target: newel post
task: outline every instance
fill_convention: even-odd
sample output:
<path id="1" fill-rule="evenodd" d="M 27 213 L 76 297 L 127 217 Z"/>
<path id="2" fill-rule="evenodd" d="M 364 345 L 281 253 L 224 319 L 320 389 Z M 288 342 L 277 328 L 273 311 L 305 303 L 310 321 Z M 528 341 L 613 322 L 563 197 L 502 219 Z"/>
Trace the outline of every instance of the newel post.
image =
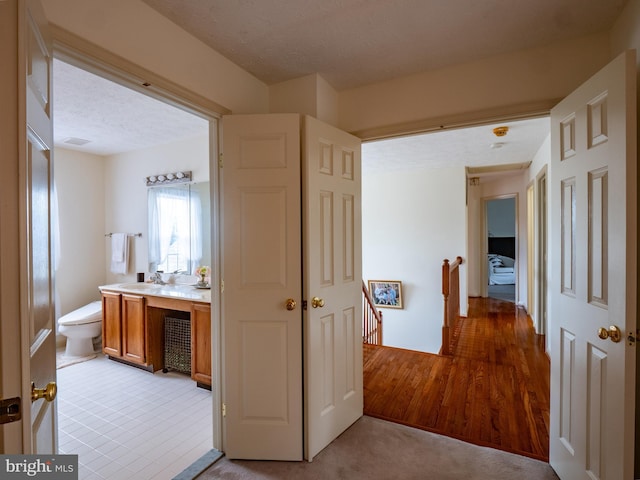
<path id="1" fill-rule="evenodd" d="M 443 355 L 447 355 L 450 354 L 450 328 L 448 320 L 448 307 L 450 288 L 449 284 L 450 276 L 450 267 L 448 259 L 444 259 L 442 267 L 442 292 L 444 299 L 442 338 L 442 346 L 441 350 Z"/>

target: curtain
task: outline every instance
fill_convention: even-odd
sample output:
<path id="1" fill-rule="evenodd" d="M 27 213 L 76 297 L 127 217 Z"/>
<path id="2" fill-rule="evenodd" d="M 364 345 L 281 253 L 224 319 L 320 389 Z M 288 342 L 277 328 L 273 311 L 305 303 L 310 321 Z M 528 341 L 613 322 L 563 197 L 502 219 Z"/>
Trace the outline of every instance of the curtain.
<path id="1" fill-rule="evenodd" d="M 172 187 L 153 187 L 148 190 L 149 216 L 149 223 L 148 227 L 149 233 L 149 245 L 148 260 L 150 273 L 158 270 L 159 265 L 165 261 L 171 244 L 176 240 L 180 232 L 189 232 L 188 223 L 189 190 Z M 186 250 L 180 247 L 181 252 Z"/>
<path id="2" fill-rule="evenodd" d="M 200 198 L 195 192 L 191 193 L 189 186 L 154 187 L 149 188 L 148 195 L 149 210 L 148 214 L 149 248 L 148 254 L 149 272 L 156 272 L 160 266 L 167 260 L 167 255 L 171 247 L 185 259 L 184 269 L 188 269 L 190 274 L 198 266 L 202 256 L 202 224 L 201 217 L 202 213 Z"/>
<path id="3" fill-rule="evenodd" d="M 199 192 L 191 190 L 190 204 L 191 216 L 190 214 L 191 222 L 191 244 L 190 273 L 194 273 L 196 268 L 200 266 L 200 262 L 202 258 L 202 250 L 203 246 L 202 235 L 202 207 Z"/>

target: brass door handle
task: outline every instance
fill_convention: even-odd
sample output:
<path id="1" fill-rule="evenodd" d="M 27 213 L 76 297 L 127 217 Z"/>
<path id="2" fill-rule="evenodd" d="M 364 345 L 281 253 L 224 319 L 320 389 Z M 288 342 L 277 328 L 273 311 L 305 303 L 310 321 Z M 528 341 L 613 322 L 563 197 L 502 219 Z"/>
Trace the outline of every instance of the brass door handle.
<path id="1" fill-rule="evenodd" d="M 603 327 L 599 328 L 598 333 L 599 338 L 605 340 L 609 338 L 615 343 L 621 342 L 622 334 L 620 330 L 616 325 L 611 325 L 608 330 Z"/>
<path id="2" fill-rule="evenodd" d="M 313 297 L 312 300 L 312 307 L 314 308 L 318 308 L 318 307 L 322 308 L 324 305 L 324 300 L 318 297 Z"/>
<path id="3" fill-rule="evenodd" d="M 49 382 L 45 388 L 36 388 L 35 383 L 31 382 L 31 398 L 32 402 L 33 402 L 43 397 L 48 403 L 54 400 L 57 394 L 57 386 L 55 382 Z"/>
<path id="4" fill-rule="evenodd" d="M 296 301 L 294 299 L 290 298 L 288 299 L 287 299 L 285 304 L 286 308 L 286 309 L 290 311 L 295 309 L 296 305 Z"/>

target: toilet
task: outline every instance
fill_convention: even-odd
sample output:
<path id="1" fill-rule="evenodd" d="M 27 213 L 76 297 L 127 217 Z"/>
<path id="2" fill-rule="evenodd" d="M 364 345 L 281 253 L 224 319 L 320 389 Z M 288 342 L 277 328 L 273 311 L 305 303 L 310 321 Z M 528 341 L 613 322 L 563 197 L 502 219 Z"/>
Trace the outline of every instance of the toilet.
<path id="1" fill-rule="evenodd" d="M 94 301 L 61 317 L 58 322 L 59 328 L 59 333 L 67 337 L 65 355 L 73 357 L 86 356 L 94 353 L 93 337 L 97 337 L 101 334 L 102 326 L 102 301 Z"/>

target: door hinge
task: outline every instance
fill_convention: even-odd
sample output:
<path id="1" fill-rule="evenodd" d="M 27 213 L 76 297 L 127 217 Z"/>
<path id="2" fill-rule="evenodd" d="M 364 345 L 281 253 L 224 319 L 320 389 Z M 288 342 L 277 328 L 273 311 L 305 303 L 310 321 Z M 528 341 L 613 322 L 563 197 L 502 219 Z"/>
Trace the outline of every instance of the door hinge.
<path id="1" fill-rule="evenodd" d="M 219 168 L 223 168 L 223 163 L 224 165 L 223 158 L 223 153 L 219 153 L 219 158 L 218 162 L 219 164 Z"/>
<path id="2" fill-rule="evenodd" d="M 224 403 L 222 403 L 222 416 L 225 417 L 226 417 L 226 404 Z"/>
<path id="3" fill-rule="evenodd" d="M 7 399 L 0 399 L 0 424 L 10 423 L 21 420 L 21 397 L 14 397 Z"/>
<path id="4" fill-rule="evenodd" d="M 628 334 L 627 339 L 627 343 L 628 345 L 633 346 L 636 344 L 640 331 L 636 330 L 635 332 L 631 331 Z"/>
<path id="5" fill-rule="evenodd" d="M 224 280 L 221 280 L 220 287 L 220 292 L 223 293 L 224 291 Z"/>

